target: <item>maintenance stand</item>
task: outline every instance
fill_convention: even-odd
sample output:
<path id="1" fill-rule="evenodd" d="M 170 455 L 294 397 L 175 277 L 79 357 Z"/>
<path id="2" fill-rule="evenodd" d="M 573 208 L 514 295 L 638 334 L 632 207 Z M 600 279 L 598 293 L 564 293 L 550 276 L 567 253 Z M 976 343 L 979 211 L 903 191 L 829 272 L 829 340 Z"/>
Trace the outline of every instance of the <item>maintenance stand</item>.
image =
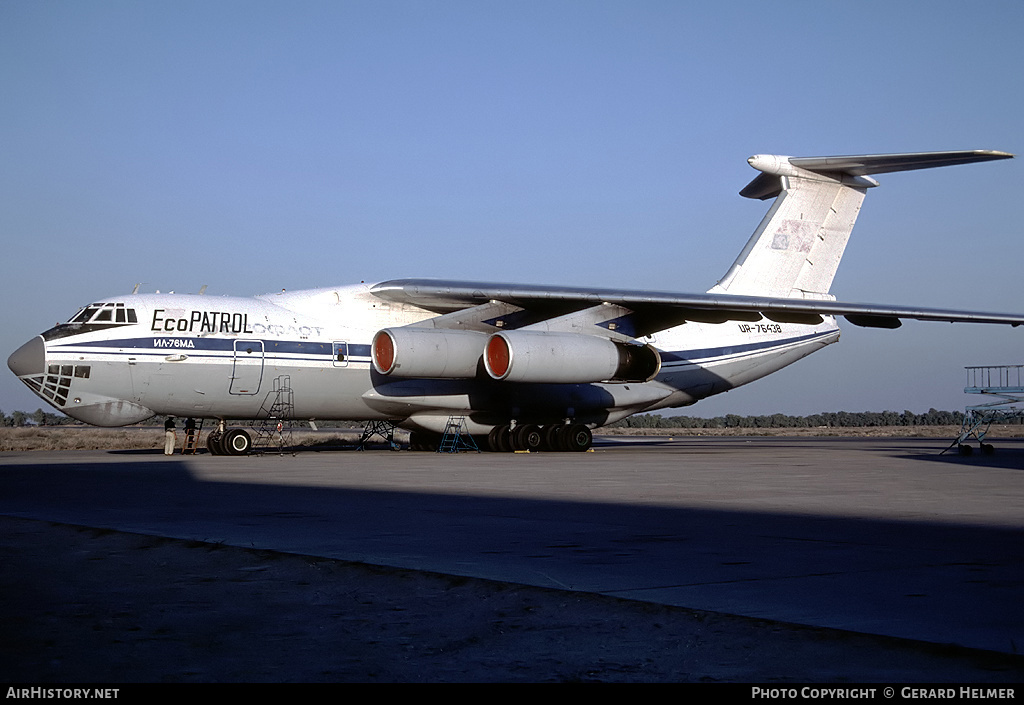
<path id="1" fill-rule="evenodd" d="M 1024 365 L 1008 365 L 1004 366 L 990 366 L 966 367 L 968 384 L 963 391 L 968 394 L 983 394 L 996 399 L 986 404 L 967 407 L 959 436 L 946 450 L 950 450 L 955 446 L 961 455 L 972 455 L 973 449 L 968 442 L 972 439 L 978 441 L 982 454 L 993 454 L 994 447 L 984 441 L 992 423 L 1005 423 L 1024 417 L 1024 409 L 1017 405 L 1024 405 Z"/>

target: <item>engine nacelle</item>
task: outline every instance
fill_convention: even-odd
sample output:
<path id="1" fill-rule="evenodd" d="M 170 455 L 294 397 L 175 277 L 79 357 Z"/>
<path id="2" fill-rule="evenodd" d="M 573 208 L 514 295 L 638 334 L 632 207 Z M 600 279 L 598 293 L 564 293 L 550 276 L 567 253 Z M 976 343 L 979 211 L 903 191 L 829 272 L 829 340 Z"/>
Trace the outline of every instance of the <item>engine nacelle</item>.
<path id="1" fill-rule="evenodd" d="M 505 381 L 543 383 L 590 383 L 606 381 L 621 382 L 644 382 L 653 379 L 660 372 L 661 360 L 659 353 L 650 345 L 637 345 L 618 342 L 605 338 L 580 334 L 517 330 L 493 334 L 488 341 L 484 354 L 485 369 L 492 378 Z"/>
<path id="2" fill-rule="evenodd" d="M 441 378 L 472 378 L 476 376 L 480 360 L 487 341 L 487 334 L 473 331 L 425 328 L 398 327 L 379 330 L 373 340 L 371 348 L 372 363 L 378 373 L 395 377 Z"/>

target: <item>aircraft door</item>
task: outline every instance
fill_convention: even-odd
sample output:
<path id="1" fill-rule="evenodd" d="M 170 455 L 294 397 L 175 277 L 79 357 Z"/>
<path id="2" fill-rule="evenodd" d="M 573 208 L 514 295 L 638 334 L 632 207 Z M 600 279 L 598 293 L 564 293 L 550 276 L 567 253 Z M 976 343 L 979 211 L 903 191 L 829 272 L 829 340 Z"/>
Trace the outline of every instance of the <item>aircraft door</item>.
<path id="1" fill-rule="evenodd" d="M 233 395 L 254 395 L 258 393 L 262 381 L 264 362 L 264 345 L 262 340 L 235 340 L 234 345 L 233 367 L 229 391 Z"/>

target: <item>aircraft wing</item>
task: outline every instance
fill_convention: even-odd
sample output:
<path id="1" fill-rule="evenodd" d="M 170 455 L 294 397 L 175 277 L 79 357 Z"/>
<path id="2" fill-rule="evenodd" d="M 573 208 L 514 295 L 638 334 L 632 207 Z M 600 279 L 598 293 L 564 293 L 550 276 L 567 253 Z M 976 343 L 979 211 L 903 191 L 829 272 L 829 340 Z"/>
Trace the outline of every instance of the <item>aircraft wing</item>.
<path id="1" fill-rule="evenodd" d="M 822 316 L 842 316 L 855 325 L 867 327 L 898 328 L 901 319 L 1017 325 L 1024 324 L 1024 314 L 1012 314 L 838 302 L 833 300 L 759 297 L 721 294 L 687 294 L 666 292 L 415 279 L 396 279 L 376 284 L 371 290 L 377 297 L 391 302 L 409 304 L 441 314 L 430 322 L 433 327 L 463 327 L 484 330 L 519 328 L 558 318 L 579 319 L 586 311 L 591 323 L 616 332 L 622 337 L 640 337 L 690 321 L 702 322 L 757 321 L 763 318 L 771 321 L 814 324 L 820 322 Z"/>

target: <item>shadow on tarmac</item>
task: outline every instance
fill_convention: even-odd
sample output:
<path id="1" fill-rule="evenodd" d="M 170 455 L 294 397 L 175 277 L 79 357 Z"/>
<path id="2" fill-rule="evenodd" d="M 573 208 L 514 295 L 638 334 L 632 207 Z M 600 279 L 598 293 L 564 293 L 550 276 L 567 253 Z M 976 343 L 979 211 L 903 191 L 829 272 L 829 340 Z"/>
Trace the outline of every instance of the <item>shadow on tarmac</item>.
<path id="1" fill-rule="evenodd" d="M 55 522 L 255 548 L 594 593 L 684 607 L 1015 653 L 1024 640 L 1024 617 L 1018 596 L 1024 584 L 1024 530 L 953 523 L 615 503 L 479 495 L 462 486 L 450 493 L 265 483 L 253 467 L 236 481 L 197 480 L 185 461 L 149 461 L 154 451 L 141 451 L 145 461 L 80 461 L 70 454 L 67 462 L 7 466 L 0 474 L 0 513 Z M 965 460 L 1019 469 L 1022 449 Z M 912 457 L 937 464 L 965 464 L 959 457 L 920 454 Z"/>

